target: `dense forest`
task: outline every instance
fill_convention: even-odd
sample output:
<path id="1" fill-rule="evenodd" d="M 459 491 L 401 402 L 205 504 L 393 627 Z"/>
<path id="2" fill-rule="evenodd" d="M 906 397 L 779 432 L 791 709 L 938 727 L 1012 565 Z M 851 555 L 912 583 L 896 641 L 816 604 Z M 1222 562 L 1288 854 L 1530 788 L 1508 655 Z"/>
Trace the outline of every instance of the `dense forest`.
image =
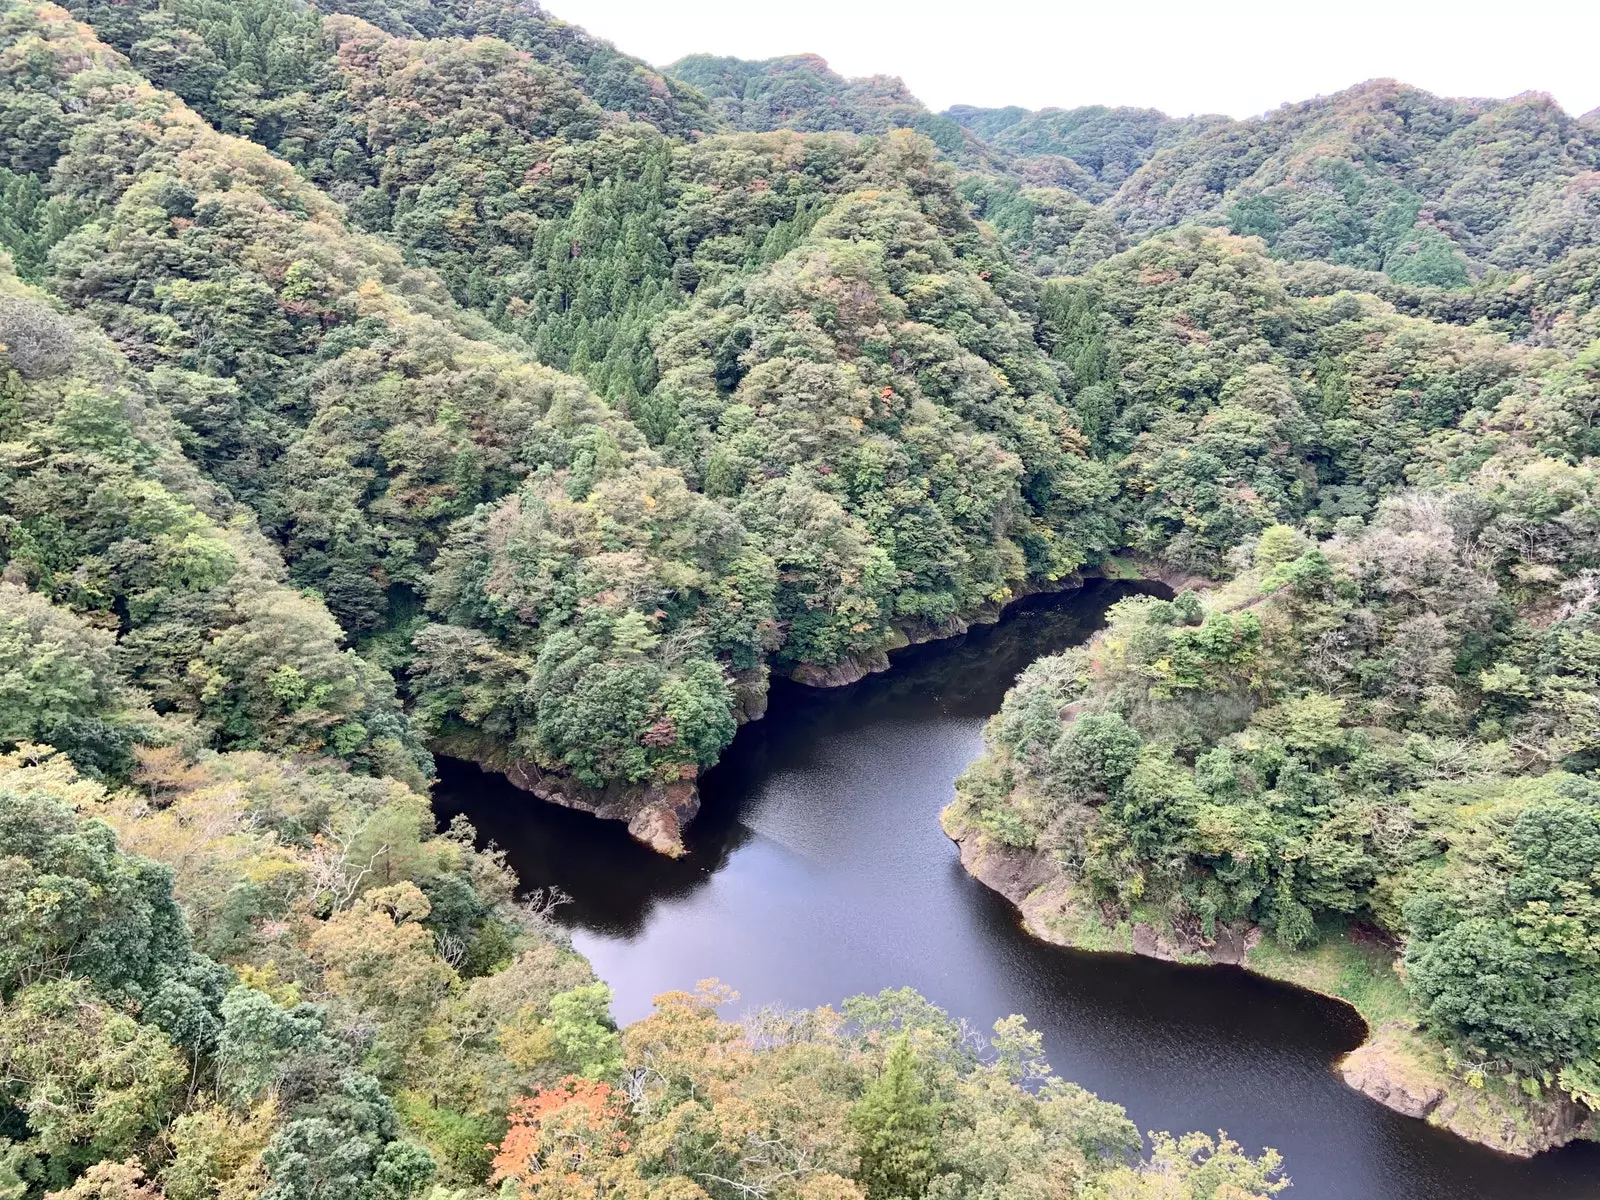
<path id="1" fill-rule="evenodd" d="M 895 78 L 843 79 L 813 54 L 754 63 L 699 54 L 658 70 L 521 0 L 3 0 L 0 37 L 0 1199 L 461 1200 L 482 1195 L 833 1199 L 1270 1196 L 1286 1185 L 1276 1157 L 1194 1134 L 1144 1144 L 1120 1110 L 1053 1076 L 1020 1018 L 979 1039 L 911 992 L 728 1021 L 712 984 L 618 1031 L 606 987 L 468 825 L 437 832 L 428 800 L 436 753 L 475 760 L 539 796 L 599 812 L 668 854 L 697 810 L 696 778 L 764 708 L 772 675 L 832 686 L 884 668 L 896 647 L 958 633 L 1022 596 L 1134 570 L 1180 584 L 1174 600 L 1127 600 L 1097 639 L 1022 676 L 945 819 L 962 843 L 1047 862 L 1083 945 L 1141 924 L 1195 951 L 1238 936 L 1296 962 L 1357 935 L 1379 951 L 1412 1056 L 1534 1121 L 1561 1105 L 1568 1137 L 1600 1110 L 1600 829 L 1595 420 L 1600 410 L 1600 115 L 1575 120 L 1544 96 L 1460 102 L 1382 80 L 1245 121 L 1127 109 L 929 111 Z"/>

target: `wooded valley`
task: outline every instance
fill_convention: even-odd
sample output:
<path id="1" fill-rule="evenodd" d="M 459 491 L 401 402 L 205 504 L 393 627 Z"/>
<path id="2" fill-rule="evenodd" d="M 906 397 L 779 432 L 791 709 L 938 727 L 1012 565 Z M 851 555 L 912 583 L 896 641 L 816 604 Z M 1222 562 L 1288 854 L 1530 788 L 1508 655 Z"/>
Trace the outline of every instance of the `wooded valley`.
<path id="1" fill-rule="evenodd" d="M 1137 924 L 1177 957 L 1205 957 L 1222 932 L 1260 948 L 1257 968 L 1355 1001 L 1382 1045 L 1457 1100 L 1456 1131 L 1524 1154 L 1594 1132 L 1600 1075 L 1600 113 L 1574 118 L 1545 96 L 1452 101 L 1383 79 L 1243 121 L 1130 109 L 925 109 L 896 78 L 843 79 L 812 54 L 757 62 L 697 55 L 658 70 L 521 0 L 3 0 L 0 37 L 0 1199 L 459 1200 L 482 1196 L 914 1200 L 1273 1196 L 1286 1185 L 1277 1156 L 1193 1133 L 1144 1144 L 1123 1111 L 1054 1076 L 1020 1017 L 981 1037 L 910 991 L 727 1020 L 716 986 L 663 996 L 654 1016 L 619 1032 L 606 985 L 470 826 L 437 830 L 428 797 L 436 754 L 482 763 L 532 794 L 616 818 L 662 853 L 681 854 L 700 776 L 764 709 L 772 677 L 836 686 L 888 667 L 888 652 L 991 620 L 1011 601 L 1103 576 L 1167 581 L 1173 599 L 1125 599 L 1096 638 L 1023 674 L 944 818 L 964 853 L 1047 864 L 1053 940 L 1128 950 Z"/>

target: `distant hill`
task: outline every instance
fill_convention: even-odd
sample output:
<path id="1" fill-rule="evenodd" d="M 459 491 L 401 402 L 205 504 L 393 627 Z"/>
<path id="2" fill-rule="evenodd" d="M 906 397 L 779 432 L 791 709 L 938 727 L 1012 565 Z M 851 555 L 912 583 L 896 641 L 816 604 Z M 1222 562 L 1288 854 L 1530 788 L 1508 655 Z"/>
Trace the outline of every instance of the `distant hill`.
<path id="1" fill-rule="evenodd" d="M 1226 117 L 1171 118 L 1153 109 L 1096 106 L 1032 111 L 1016 107 L 989 109 L 958 105 L 943 114 L 1000 150 L 1024 160 L 1048 157 L 1068 159 L 1089 174 L 1080 189 L 1095 199 L 1103 199 L 1157 152 L 1203 131 L 1230 123 Z M 1023 171 L 1038 175 L 1037 166 Z"/>
<path id="2" fill-rule="evenodd" d="M 704 94 L 717 121 L 737 131 L 756 132 L 790 129 L 802 132 L 844 131 L 859 134 L 881 134 L 896 128 L 912 129 L 930 138 L 946 155 L 968 166 L 996 166 L 996 158 L 979 137 L 946 114 L 933 114 L 896 76 L 878 75 L 852 79 L 840 75 L 818 54 L 797 54 L 759 61 L 699 54 L 685 57 L 663 68 L 669 77 Z"/>
<path id="3" fill-rule="evenodd" d="M 492 37 L 532 54 L 537 60 L 575 72 L 584 91 L 603 108 L 647 120 L 674 134 L 706 128 L 710 121 L 702 98 L 691 89 L 684 89 L 650 65 L 577 26 L 550 15 L 534 0 L 309 0 L 320 11 L 358 16 L 399 37 L 460 38 Z"/>
<path id="4" fill-rule="evenodd" d="M 1123 227 L 1136 234 L 1195 220 L 1225 222 L 1237 232 L 1261 236 L 1281 258 L 1314 258 L 1378 270 L 1408 282 L 1458 286 L 1489 267 L 1520 268 L 1545 265 L 1576 244 L 1593 242 L 1600 225 L 1600 127 L 1571 118 L 1547 95 L 1531 93 L 1501 101 L 1445 99 L 1391 80 L 1377 80 L 1325 97 L 1283 107 L 1261 118 L 1215 126 L 1154 155 L 1110 200 Z"/>
<path id="5" fill-rule="evenodd" d="M 945 114 L 1005 156 L 1013 177 L 1070 188 L 1083 198 L 1106 206 L 1123 233 L 1134 238 L 1189 222 L 1226 226 L 1236 233 L 1262 237 L 1277 258 L 1318 260 L 1385 273 L 1399 282 L 1458 288 L 1492 270 L 1548 267 L 1573 248 L 1593 245 L 1600 230 L 1600 121 L 1570 117 L 1547 95 L 1531 93 L 1504 100 L 1449 100 L 1391 80 L 1377 80 L 1246 120 L 1209 117 L 1174 119 L 1153 110 L 1093 107 L 1064 110 L 952 108 Z"/>

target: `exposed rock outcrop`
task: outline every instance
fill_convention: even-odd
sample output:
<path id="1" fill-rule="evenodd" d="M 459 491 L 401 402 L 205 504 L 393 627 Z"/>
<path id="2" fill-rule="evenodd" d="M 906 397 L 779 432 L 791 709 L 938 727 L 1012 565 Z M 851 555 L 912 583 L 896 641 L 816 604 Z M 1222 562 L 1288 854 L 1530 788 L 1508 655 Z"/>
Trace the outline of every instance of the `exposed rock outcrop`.
<path id="1" fill-rule="evenodd" d="M 1261 929 L 1252 925 L 1223 925 L 1211 939 L 1195 931 L 1161 929 L 1144 922 L 1110 923 L 1094 905 L 1087 903 L 1081 889 L 1068 878 L 1050 854 L 1038 850 L 1006 846 L 959 822 L 952 806 L 943 817 L 945 831 L 957 845 L 963 866 L 969 874 L 1016 905 L 1029 932 L 1045 941 L 1079 948 L 1123 952 L 1174 962 L 1240 965 L 1261 938 Z"/>
<path id="2" fill-rule="evenodd" d="M 1518 1095 L 1514 1100 L 1492 1087 L 1472 1087 L 1444 1069 L 1433 1050 L 1409 1027 L 1397 1024 L 1369 1032 L 1369 1039 L 1338 1064 L 1344 1082 L 1389 1108 L 1511 1155 L 1526 1157 L 1567 1144 L 1587 1132 L 1593 1115 L 1555 1088 L 1539 1099 Z"/>
<path id="3" fill-rule="evenodd" d="M 764 663 L 747 670 L 734 672 L 731 679 L 734 696 L 734 716 L 736 723 L 741 725 L 764 718 L 768 707 L 768 691 L 769 669 Z"/>
<path id="4" fill-rule="evenodd" d="M 525 760 L 514 760 L 501 769 L 509 782 L 547 801 L 583 811 L 604 819 L 625 821 L 632 837 L 660 853 L 676 858 L 685 852 L 682 833 L 698 812 L 701 803 L 693 775 L 667 784 L 626 785 L 612 784 L 604 788 L 593 788 L 569 777 L 543 773 Z"/>
<path id="5" fill-rule="evenodd" d="M 890 665 L 887 651 L 881 647 L 855 655 L 848 656 L 832 664 L 799 663 L 790 670 L 790 678 L 803 685 L 819 688 L 843 687 L 857 682 L 871 674 L 888 670 Z"/>
<path id="6" fill-rule="evenodd" d="M 1139 922 L 1132 926 L 1132 949 L 1134 953 L 1164 961 L 1189 962 L 1207 961 L 1215 965 L 1243 965 L 1251 949 L 1261 941 L 1263 933 L 1259 926 L 1248 924 L 1218 925 L 1213 938 L 1207 939 L 1198 932 L 1173 929 L 1160 929 L 1151 924 Z"/>
<path id="7" fill-rule="evenodd" d="M 1419 1072 L 1407 1069 L 1381 1040 L 1370 1040 L 1352 1052 L 1339 1064 L 1340 1074 L 1347 1084 L 1389 1108 L 1413 1118 L 1425 1119 L 1437 1109 L 1446 1096 L 1446 1089 L 1439 1081 Z"/>
<path id="8" fill-rule="evenodd" d="M 1367 1040 L 1336 1066 L 1345 1083 L 1390 1108 L 1506 1154 L 1526 1157 L 1585 1136 L 1596 1137 L 1593 1114 L 1554 1089 L 1541 1098 L 1508 1092 L 1495 1086 L 1473 1087 L 1445 1067 L 1440 1050 L 1407 1024 L 1397 1023 L 1369 1030 Z M 1209 940 L 1195 933 L 1116 919 L 1089 901 L 1084 890 L 1047 852 L 1003 845 L 969 823 L 957 802 L 940 816 L 969 874 L 1016 905 L 1027 931 L 1044 941 L 1080 949 L 1132 953 L 1169 961 L 1239 965 L 1262 974 L 1251 959 L 1251 952 L 1261 941 L 1262 931 L 1256 926 L 1224 926 Z M 1284 982 L 1307 987 L 1299 977 Z"/>

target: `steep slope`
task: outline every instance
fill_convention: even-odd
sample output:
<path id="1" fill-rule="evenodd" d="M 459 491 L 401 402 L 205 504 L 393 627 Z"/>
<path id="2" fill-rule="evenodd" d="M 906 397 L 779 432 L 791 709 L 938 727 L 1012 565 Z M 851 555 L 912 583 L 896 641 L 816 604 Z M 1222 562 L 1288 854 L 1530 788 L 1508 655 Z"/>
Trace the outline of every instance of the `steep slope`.
<path id="1" fill-rule="evenodd" d="M 1005 887 L 997 861 L 1026 855 L 1037 894 L 1024 898 L 1036 927 L 1053 939 L 1174 956 L 1249 962 L 1366 1004 L 1374 1040 L 1346 1064 L 1346 1079 L 1388 1103 L 1504 1150 L 1526 1155 L 1581 1135 L 1596 1105 L 1593 973 L 1586 939 L 1593 936 L 1591 855 L 1600 829 L 1600 798 L 1594 782 L 1598 681 L 1581 648 L 1592 642 L 1595 487 L 1593 462 L 1575 466 L 1515 449 L 1456 487 L 1391 498 L 1368 524 L 1319 544 L 1281 525 L 1244 549 L 1251 562 L 1233 582 L 1203 598 L 1123 603 L 1106 632 L 1080 651 L 1033 664 L 988 730 L 989 754 L 964 777 L 945 822 L 972 867 Z"/>
<path id="2" fill-rule="evenodd" d="M 1334 286 L 1297 297 L 1286 287 L 1281 269 L 1254 240 L 1187 230 L 1152 237 L 1074 280 L 1049 285 L 1043 299 L 1056 357 L 1071 366 L 1068 386 L 1085 436 L 1118 475 L 1125 544 L 1158 556 L 1177 569 L 1215 578 L 1230 547 L 1278 521 L 1302 522 L 1321 533 L 1371 513 L 1377 500 L 1403 484 L 1430 440 L 1473 410 L 1489 410 L 1540 357 L 1491 334 L 1400 315 L 1382 301 Z"/>
<path id="3" fill-rule="evenodd" d="M 537 195 L 572 206 L 535 226 L 554 261 L 529 254 L 492 311 L 546 354 L 581 365 L 599 357 L 635 424 L 453 303 L 433 275 L 409 269 L 383 241 L 351 232 L 327 197 L 261 149 L 217 133 L 172 96 L 151 88 L 57 11 L 10 14 L 12 109 L 39 112 L 54 154 L 7 164 L 42 197 L 23 238 L 50 289 L 106 328 L 142 368 L 178 367 L 206 381 L 170 396 L 186 449 L 280 541 L 296 584 L 314 590 L 375 659 L 411 673 L 418 714 L 436 744 L 496 766 L 538 792 L 631 820 L 642 837 L 669 848 L 695 806 L 692 778 L 763 705 L 768 657 L 805 679 L 843 679 L 884 664 L 884 647 L 961 628 L 965 618 L 1064 578 L 1116 543 L 1100 512 L 1106 484 L 1063 405 L 1058 371 L 1034 342 L 1033 287 L 975 227 L 928 143 L 902 132 L 874 141 L 783 134 L 678 145 L 633 126 L 570 148 L 581 157 L 620 153 L 611 184 L 574 186 L 565 172 Z M 395 111 L 385 77 L 431 78 L 436 48 L 349 26 L 345 78 L 373 81 L 368 117 Z M 434 146 L 416 122 L 387 161 Z M 131 174 L 99 149 L 139 145 Z M 515 139 L 543 110 L 536 103 L 502 127 Z M 654 168 L 626 179 L 635 152 Z"/>
<path id="4" fill-rule="evenodd" d="M 480 117 L 533 154 L 548 154 L 523 225 L 539 232 L 519 271 L 508 275 L 517 249 L 506 244 L 485 265 L 499 266 L 487 306 L 549 358 L 605 371 L 608 390 L 635 409 L 654 439 L 666 436 L 649 417 L 654 358 L 642 332 L 676 298 L 766 267 L 805 235 L 831 198 L 865 186 L 892 186 L 922 193 L 916 204 L 938 216 L 933 237 L 963 244 L 937 248 L 966 280 L 976 273 L 994 275 L 1007 294 L 979 296 L 983 323 L 1004 322 L 1014 361 L 1006 365 L 1036 393 L 1054 388 L 1035 351 L 1023 349 L 1032 334 L 1004 309 L 1032 304 L 1027 286 L 975 237 L 943 175 L 909 145 L 793 138 L 709 140 L 697 147 L 675 147 L 634 126 L 585 144 L 548 144 L 528 127 L 543 112 L 536 103 L 502 116 L 471 108 L 478 97 L 506 90 L 502 80 L 467 71 L 475 89 L 468 96 L 428 83 L 438 73 L 461 79 L 463 71 L 445 69 L 453 43 L 400 42 L 362 27 L 329 21 L 326 28 L 340 42 L 345 102 L 353 122 L 382 125 L 393 142 L 387 155 L 391 164 L 410 151 L 433 167 L 424 190 L 459 192 L 439 171 L 437 123 L 412 122 L 397 135 L 394 112 Z M 419 229 L 438 230 L 496 224 L 479 195 L 447 223 L 424 219 L 420 200 L 395 227 L 417 257 L 440 262 L 459 281 L 464 272 L 439 237 L 412 237 Z M 604 171 L 598 188 L 568 182 Z M 492 147 L 501 163 L 515 148 L 501 141 Z M 628 309 L 617 314 L 613 304 L 620 291 Z"/>
<path id="5" fill-rule="evenodd" d="M 1048 1195 L 1064 1178 L 1114 1194 L 1201 1199 L 1223 1178 L 1253 1200 L 1280 1190 L 1281 1159 L 1269 1150 L 1253 1159 L 1227 1139 L 1157 1137 L 1150 1161 L 1123 1110 L 1053 1076 L 1021 1016 L 996 1023 L 993 1049 L 976 1050 L 970 1030 L 909 990 L 847 1000 L 842 1008 L 726 1022 L 716 1011 L 732 994 L 711 984 L 658 997 L 656 1014 L 620 1033 L 607 1014 L 611 993 L 551 927 L 543 909 L 511 902 L 515 881 L 498 854 L 474 852 L 470 826 L 435 835 L 425 798 L 400 786 L 282 763 L 260 754 L 148 755 L 134 788 L 110 790 L 83 778 L 41 746 L 0 755 L 0 845 L 8 903 L 0 912 L 0 1060 L 8 1120 L 0 1183 L 17 1200 L 204 1200 L 520 1198 L 550 1194 L 538 1137 L 556 1123 L 595 1140 L 558 1175 L 561 1189 L 726 1200 L 754 1190 L 778 1200 L 861 1199 L 861 1179 L 884 1174 L 874 1137 L 886 1075 L 921 1113 L 938 1103 L 938 1125 L 921 1120 L 923 1158 L 949 1196 Z"/>
<path id="6" fill-rule="evenodd" d="M 1052 186 L 1028 186 L 980 173 L 970 173 L 961 180 L 960 192 L 972 207 L 974 216 L 994 230 L 996 238 L 1019 265 L 1040 278 L 1079 275 L 1127 246 L 1128 239 L 1107 209 L 1082 198 L 1079 192 Z"/>
<path id="7" fill-rule="evenodd" d="M 1594 246 L 1600 232 L 1594 177 L 1600 150 L 1593 128 L 1570 117 L 1546 96 L 1530 94 L 1503 101 L 1446 100 L 1392 81 L 1380 79 L 1328 97 L 1284 107 L 1261 118 L 1212 128 L 1159 153 L 1124 183 L 1110 203 L 1130 234 L 1168 227 L 1190 220 L 1227 221 L 1235 232 L 1262 236 L 1280 257 L 1322 259 L 1377 270 L 1402 281 L 1457 286 L 1491 268 L 1532 268 L 1548 264 L 1576 245 Z"/>
<path id="8" fill-rule="evenodd" d="M 0 390 L 4 396 L 5 455 L 0 470 L 0 557 L 7 588 L 20 584 L 68 609 L 91 629 L 83 635 L 27 606 L 8 614 L 7 662 L 15 670 L 30 662 L 31 684 L 8 692 L 5 739 L 49 742 L 89 773 L 125 776 L 135 742 L 183 738 L 199 745 L 324 755 L 419 785 L 433 773 L 431 761 L 402 715 L 388 674 L 341 646 L 342 634 L 323 605 L 288 586 L 282 561 L 247 509 L 203 479 L 181 452 L 181 427 L 166 405 L 175 396 L 226 404 L 227 396 L 203 376 L 170 366 L 148 373 L 133 369 L 97 329 L 59 315 L 44 296 L 23 286 L 0 263 Z M 76 667 L 69 662 L 79 637 L 87 637 L 96 661 Z M 157 713 L 182 715 L 188 722 L 169 729 L 156 721 Z M 60 662 L 37 649 L 42 640 L 54 642 Z M 130 695 L 116 679 L 143 690 Z"/>
<path id="9" fill-rule="evenodd" d="M 1170 601 L 1125 601 L 1087 647 L 1033 664 L 987 730 L 988 753 L 963 779 L 944 821 L 970 869 L 1018 902 L 1036 933 L 1064 943 L 1249 966 L 1349 998 L 1368 1017 L 1372 1039 L 1344 1064 L 1346 1080 L 1393 1107 L 1503 1150 L 1526 1155 L 1589 1134 L 1597 1104 L 1591 857 L 1600 811 L 1595 779 L 1600 683 L 1584 650 L 1593 642 L 1596 505 L 1594 414 L 1600 391 L 1600 341 L 1570 357 L 1395 314 L 1357 294 L 1296 298 L 1274 286 L 1277 269 L 1254 242 L 1182 231 L 1157 236 L 1046 295 L 1080 380 L 1077 403 L 1107 401 L 1108 426 L 1085 417 L 1121 474 L 1130 538 L 1178 566 L 1232 580 Z"/>
<path id="10" fill-rule="evenodd" d="M 285 165 L 252 145 L 218 134 L 175 99 L 152 89 L 57 8 L 8 11 L 3 33 L 27 71 L 9 75 L 11 112 L 26 102 L 61 149 L 50 174 L 50 203 L 72 208 L 83 220 L 49 251 L 46 276 L 51 289 L 100 323 L 169 392 L 185 446 L 235 495 L 253 505 L 286 554 L 294 581 L 318 592 L 350 633 L 374 636 L 371 655 L 399 666 L 408 659 L 433 561 L 451 526 L 526 481 L 532 497 L 557 490 L 580 502 L 612 479 L 639 504 L 659 469 L 640 435 L 577 382 L 538 365 L 453 306 L 435 279 L 408 271 L 387 245 L 345 229 L 336 208 Z M 713 758 L 731 734 L 736 700 L 717 655 L 760 644 L 759 565 L 755 599 L 730 617 L 681 596 L 661 634 L 714 618 L 719 632 L 665 643 L 625 632 L 658 621 L 656 596 L 612 588 L 605 570 L 561 585 L 587 616 L 582 632 L 566 634 L 542 661 L 636 682 L 624 697 L 600 691 L 574 743 L 535 737 L 503 753 L 555 772 L 629 783 L 671 777 Z M 744 532 L 727 517 L 711 519 L 718 554 L 738 555 Z M 636 750 L 621 763 L 594 758 L 619 727 Z M 703 501 L 681 517 L 691 546 L 716 503 Z M 105 145 L 140 146 L 135 172 L 98 152 Z M 664 740 L 658 722 L 687 690 L 693 701 Z M 519 700 L 532 726 L 563 698 Z M 556 629 L 556 616 L 527 613 L 541 640 Z M 578 556 L 619 563 L 610 546 L 588 544 Z M 621 636 L 613 637 L 615 619 L 632 612 Z"/>
<path id="11" fill-rule="evenodd" d="M 14 1197 L 299 1197 L 328 1192 L 404 1200 L 427 1195 L 434 1181 L 457 1188 L 480 1185 L 490 1172 L 486 1143 L 503 1135 L 515 1100 L 570 1073 L 604 1070 L 620 1041 L 606 1011 L 610 991 L 534 910 L 512 903 L 516 882 L 497 855 L 474 852 L 470 826 L 437 836 L 426 795 L 391 779 L 374 779 L 259 752 L 193 753 L 174 746 L 142 747 L 130 787 L 107 787 L 81 775 L 47 747 L 27 743 L 0 756 L 0 847 L 6 867 L 0 987 L 0 1059 L 8 1118 L 0 1181 Z M 558 1018 L 566 1031 L 531 1056 L 518 1048 Z M 0 607 L 12 616 L 16 587 L 1 584 Z"/>

